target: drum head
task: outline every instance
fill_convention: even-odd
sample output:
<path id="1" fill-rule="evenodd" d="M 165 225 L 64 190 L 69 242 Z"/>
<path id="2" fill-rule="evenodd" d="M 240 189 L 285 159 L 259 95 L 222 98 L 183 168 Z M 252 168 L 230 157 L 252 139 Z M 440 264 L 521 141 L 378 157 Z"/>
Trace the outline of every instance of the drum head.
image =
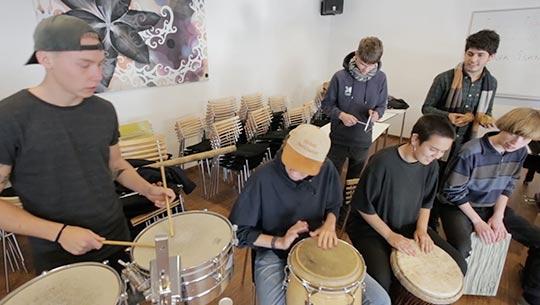
<path id="1" fill-rule="evenodd" d="M 3 299 L 0 304 L 5 305 L 26 305 L 30 304 L 49 305 L 116 305 L 123 290 L 122 283 L 117 273 L 109 266 L 99 263 L 78 263 L 57 268 L 35 278 L 18 288 Z"/>
<path id="2" fill-rule="evenodd" d="M 233 237 L 232 227 L 229 221 L 224 217 L 216 213 L 200 211 L 194 211 L 175 214 L 172 218 L 174 229 L 174 235 L 169 241 L 169 248 L 170 256 L 180 255 L 182 269 L 186 269 L 198 266 L 212 259 L 220 254 L 231 244 Z M 145 228 L 135 239 L 135 242 L 148 243 L 153 244 L 155 235 L 159 233 L 168 234 L 168 220 L 165 218 Z M 149 271 L 150 261 L 155 259 L 155 249 L 135 247 L 132 250 L 132 257 L 134 262 L 141 268 Z"/>
<path id="3" fill-rule="evenodd" d="M 427 302 L 435 304 L 446 304 L 455 302 L 461 297 L 463 289 L 463 275 L 457 263 L 452 259 L 450 255 L 440 248 L 435 246 L 432 252 L 427 254 L 422 252 L 415 242 L 416 256 L 410 256 L 394 249 L 391 255 L 391 265 L 395 275 L 403 286 L 411 293 L 417 297 Z"/>
<path id="4" fill-rule="evenodd" d="M 294 246 L 289 256 L 289 266 L 294 274 L 300 278 L 309 282 L 313 285 L 320 287 L 338 288 L 350 285 L 355 282 L 363 280 L 365 273 L 365 264 L 360 254 L 349 244 L 341 240 L 335 248 L 325 250 L 318 247 L 316 238 L 308 238 L 303 240 Z"/>

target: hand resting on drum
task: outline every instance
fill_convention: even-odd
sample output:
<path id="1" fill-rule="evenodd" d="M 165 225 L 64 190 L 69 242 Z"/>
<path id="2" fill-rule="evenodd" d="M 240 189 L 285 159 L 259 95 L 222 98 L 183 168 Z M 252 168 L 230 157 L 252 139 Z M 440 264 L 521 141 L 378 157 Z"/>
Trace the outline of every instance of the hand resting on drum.
<path id="1" fill-rule="evenodd" d="M 390 232 L 386 240 L 392 247 L 396 249 L 409 255 L 415 256 L 416 255 L 416 251 L 414 249 L 414 244 L 415 240 L 409 239 L 400 234 L 396 233 L 392 231 L 393 232 Z"/>
<path id="2" fill-rule="evenodd" d="M 433 250 L 434 246 L 434 242 L 433 241 L 427 232 L 427 231 L 423 230 L 419 230 L 417 229 L 414 233 L 414 239 L 418 245 L 421 250 L 425 253 L 429 253 Z"/>
<path id="3" fill-rule="evenodd" d="M 73 226 L 66 226 L 59 237 L 58 242 L 62 247 L 65 250 L 74 255 L 81 255 L 95 249 L 100 249 L 105 238 L 101 237 L 90 230 L 79 227 Z"/>
<path id="4" fill-rule="evenodd" d="M 161 181 L 156 184 L 152 184 L 148 187 L 147 191 L 143 194 L 146 198 L 154 203 L 156 207 L 161 208 L 165 207 L 166 203 L 165 198 L 166 195 L 171 203 L 177 197 L 172 189 L 162 187 Z"/>
<path id="5" fill-rule="evenodd" d="M 338 238 L 336 234 L 335 227 L 335 223 L 336 217 L 331 213 L 329 213 L 326 220 L 323 225 L 314 231 L 310 232 L 310 237 L 317 237 L 317 247 L 324 249 L 330 249 L 338 245 Z"/>
<path id="6" fill-rule="evenodd" d="M 496 235 L 492 228 L 489 224 L 484 221 L 480 219 L 479 221 L 473 222 L 474 228 L 474 230 L 478 236 L 479 236 L 483 243 L 488 244 L 494 243 L 496 240 Z"/>
<path id="7" fill-rule="evenodd" d="M 494 233 L 495 237 L 494 242 L 498 242 L 505 239 L 508 233 L 504 224 L 503 219 L 502 217 L 498 217 L 494 214 L 488 221 L 488 223 L 492 229 Z"/>

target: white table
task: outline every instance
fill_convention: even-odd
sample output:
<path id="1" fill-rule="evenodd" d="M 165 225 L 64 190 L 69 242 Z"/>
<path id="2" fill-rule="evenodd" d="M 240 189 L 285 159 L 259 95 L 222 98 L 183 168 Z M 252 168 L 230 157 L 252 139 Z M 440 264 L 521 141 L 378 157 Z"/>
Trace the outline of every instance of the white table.
<path id="1" fill-rule="evenodd" d="M 376 122 L 373 124 L 372 133 L 372 143 L 376 142 L 383 133 L 386 135 L 384 137 L 383 148 L 386 146 L 388 131 L 390 124 L 386 123 Z M 325 131 L 328 135 L 330 132 L 330 123 L 327 124 L 321 127 L 321 130 Z M 375 149 L 376 151 L 377 149 L 377 143 Z"/>
<path id="2" fill-rule="evenodd" d="M 404 126 L 406 115 L 406 113 L 407 109 L 387 109 L 384 114 L 379 120 L 380 123 L 386 122 L 386 121 L 395 117 L 396 116 L 401 115 L 402 117 L 401 127 L 400 132 L 400 137 L 399 144 L 403 143 L 402 142 Z"/>

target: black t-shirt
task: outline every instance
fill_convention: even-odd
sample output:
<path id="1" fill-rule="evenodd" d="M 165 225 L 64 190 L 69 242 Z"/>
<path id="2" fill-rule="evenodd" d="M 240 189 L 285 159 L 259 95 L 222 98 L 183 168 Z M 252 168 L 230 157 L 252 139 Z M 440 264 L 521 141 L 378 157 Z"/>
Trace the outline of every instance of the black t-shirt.
<path id="1" fill-rule="evenodd" d="M 419 162 L 409 163 L 402 159 L 398 152 L 398 146 L 384 149 L 373 155 L 361 176 L 355 193 L 351 201 L 352 209 L 350 220 L 346 229 L 351 238 L 368 234 L 378 234 L 362 217 L 358 211 L 368 214 L 377 214 L 393 231 L 408 235 L 415 230 L 419 212 L 421 208 L 431 208 L 436 194 L 438 174 L 438 165 L 436 161 L 428 165 L 424 165 Z"/>
<path id="2" fill-rule="evenodd" d="M 87 228 L 108 239 L 127 240 L 129 236 L 127 222 L 123 214 L 121 205 L 115 192 L 112 174 L 109 168 L 109 148 L 118 142 L 118 122 L 114 108 L 110 102 L 95 96 L 84 99 L 79 105 L 68 107 L 59 107 L 41 100 L 26 90 L 22 90 L 0 102 L 0 164 L 12 165 L 11 182 L 21 200 L 25 210 L 38 217 L 66 224 Z M 74 256 L 65 251 L 57 244 L 46 240 L 31 238 L 31 242 L 38 264 L 45 269 L 78 261 L 100 261 L 120 249 L 112 247 L 104 247 L 98 251 L 92 251 L 82 256 Z"/>

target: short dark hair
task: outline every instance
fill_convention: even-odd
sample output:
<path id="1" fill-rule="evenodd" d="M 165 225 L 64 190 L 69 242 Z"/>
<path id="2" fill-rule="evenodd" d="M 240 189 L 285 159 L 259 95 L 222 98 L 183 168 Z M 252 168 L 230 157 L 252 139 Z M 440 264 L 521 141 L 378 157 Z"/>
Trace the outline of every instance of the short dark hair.
<path id="1" fill-rule="evenodd" d="M 455 138 L 455 130 L 447 117 L 441 115 L 435 114 L 426 114 L 419 118 L 413 127 L 411 134 L 417 134 L 421 145 L 424 142 L 429 140 L 432 135 L 436 135 L 454 140 Z"/>
<path id="2" fill-rule="evenodd" d="M 360 42 L 356 54 L 361 60 L 367 64 L 374 64 L 379 62 L 382 56 L 383 52 L 383 45 L 381 40 L 376 37 L 364 37 Z"/>
<path id="3" fill-rule="evenodd" d="M 486 29 L 470 35 L 466 41 L 465 51 L 470 50 L 468 49 L 473 48 L 486 51 L 491 55 L 496 54 L 500 41 L 500 37 L 495 31 Z"/>

